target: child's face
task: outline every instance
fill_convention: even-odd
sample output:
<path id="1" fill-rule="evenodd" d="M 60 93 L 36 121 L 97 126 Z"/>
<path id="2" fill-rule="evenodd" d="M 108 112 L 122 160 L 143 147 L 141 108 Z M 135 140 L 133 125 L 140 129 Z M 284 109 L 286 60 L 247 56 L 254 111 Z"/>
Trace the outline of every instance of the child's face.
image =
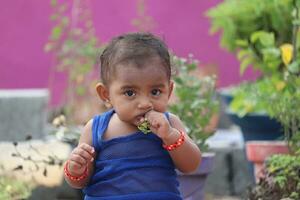
<path id="1" fill-rule="evenodd" d="M 156 58 L 143 66 L 144 67 L 139 68 L 133 65 L 128 65 L 116 66 L 116 71 L 113 79 L 110 83 L 108 88 L 109 98 L 110 102 L 121 120 L 128 123 L 132 124 L 136 126 L 140 123 L 141 118 L 144 117 L 145 113 L 152 109 L 159 112 L 165 112 L 167 108 L 169 98 L 173 88 L 173 82 L 169 81 L 166 73 L 165 68 Z"/>

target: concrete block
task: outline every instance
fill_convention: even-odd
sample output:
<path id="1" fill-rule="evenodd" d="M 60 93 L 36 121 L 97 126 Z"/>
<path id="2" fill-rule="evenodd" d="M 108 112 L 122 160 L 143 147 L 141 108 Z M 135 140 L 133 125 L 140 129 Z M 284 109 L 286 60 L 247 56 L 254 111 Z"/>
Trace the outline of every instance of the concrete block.
<path id="1" fill-rule="evenodd" d="M 47 108 L 49 96 L 49 93 L 47 89 L 20 89 L 16 90 L 0 90 L 0 141 L 19 141 L 24 140 L 26 136 L 30 135 L 34 138 L 41 138 L 45 135 L 45 130 L 47 114 Z"/>
<path id="2" fill-rule="evenodd" d="M 205 187 L 205 192 L 216 195 L 226 195 L 243 196 L 248 188 L 253 182 L 253 178 L 250 170 L 249 169 L 249 164 L 246 158 L 244 147 L 244 143 L 242 135 L 239 129 L 235 128 L 229 129 L 223 129 L 219 130 L 211 137 L 207 141 L 211 151 L 216 153 L 213 166 L 213 170 L 211 174 L 209 174 Z"/>

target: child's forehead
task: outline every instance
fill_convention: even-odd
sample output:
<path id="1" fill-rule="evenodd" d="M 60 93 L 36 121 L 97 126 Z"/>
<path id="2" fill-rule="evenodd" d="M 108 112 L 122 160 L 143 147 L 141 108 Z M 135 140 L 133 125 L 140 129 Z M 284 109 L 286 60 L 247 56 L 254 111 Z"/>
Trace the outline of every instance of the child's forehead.
<path id="1" fill-rule="evenodd" d="M 121 80 L 125 82 L 129 82 L 140 81 L 142 82 L 147 80 L 151 82 L 162 81 L 168 81 L 168 78 L 166 70 L 164 66 L 160 64 L 146 63 L 148 64 L 142 65 L 144 66 L 128 65 L 120 65 L 116 67 L 115 75 L 115 79 Z"/>
<path id="2" fill-rule="evenodd" d="M 143 71 L 147 71 L 147 73 L 155 75 L 156 74 L 158 74 L 156 72 L 168 74 L 167 71 L 168 69 L 159 57 L 152 57 L 154 58 L 145 59 L 141 61 L 142 60 L 129 60 L 125 62 L 121 62 L 114 66 L 114 74 L 118 74 L 123 72 L 126 71 L 126 73 L 142 73 Z"/>

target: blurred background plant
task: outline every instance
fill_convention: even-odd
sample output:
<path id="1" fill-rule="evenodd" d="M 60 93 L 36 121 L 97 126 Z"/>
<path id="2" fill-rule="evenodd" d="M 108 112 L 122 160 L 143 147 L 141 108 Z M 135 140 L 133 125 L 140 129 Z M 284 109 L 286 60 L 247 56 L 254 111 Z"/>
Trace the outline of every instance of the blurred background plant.
<path id="1" fill-rule="evenodd" d="M 266 112 L 265 108 L 266 102 L 257 95 L 251 92 L 259 90 L 268 90 L 268 81 L 264 81 L 265 77 L 271 79 L 276 86 L 277 90 L 285 88 L 284 81 L 285 73 L 299 74 L 300 69 L 299 64 L 299 56 L 295 54 L 298 50 L 293 52 L 293 48 L 298 47 L 299 39 L 300 35 L 298 30 L 299 20 L 299 10 L 298 12 L 299 1 L 295 0 L 287 0 L 283 1 L 271 0 L 267 0 L 263 1 L 259 0 L 248 1 L 244 0 L 228 0 L 219 4 L 207 12 L 208 17 L 210 18 L 212 23 L 211 32 L 215 33 L 222 30 L 221 37 L 221 46 L 229 51 L 234 53 L 240 61 L 240 73 L 243 74 L 247 68 L 251 67 L 260 72 L 260 76 L 256 81 L 250 82 L 246 82 L 236 87 L 233 93 L 233 100 L 230 106 L 231 110 L 238 113 L 239 117 L 251 112 Z M 292 57 L 297 58 L 292 61 Z"/>
<path id="2" fill-rule="evenodd" d="M 299 176 L 300 164 L 300 156 L 288 155 L 273 155 L 267 159 L 266 163 L 265 176 L 261 178 L 259 182 L 255 187 L 248 191 L 247 198 L 249 200 L 256 200 L 265 199 L 263 200 L 279 199 L 296 200 L 300 198 L 300 180 Z"/>
<path id="3" fill-rule="evenodd" d="M 176 75 L 174 76 L 175 88 L 175 99 L 173 103 L 171 103 L 169 107 L 171 112 L 178 115 L 184 123 L 186 127 L 188 135 L 195 141 L 202 151 L 207 151 L 206 139 L 214 132 L 216 127 L 211 128 L 210 124 L 211 124 L 213 116 L 218 112 L 219 101 L 216 98 L 216 76 L 206 76 L 199 79 L 199 62 L 191 55 L 187 58 L 181 58 L 176 56 L 172 56 L 172 60 L 173 64 L 176 68 Z"/>
<path id="4" fill-rule="evenodd" d="M 286 155 L 273 155 L 266 160 L 265 167 L 265 174 L 251 191 L 248 196 L 249 200 L 268 199 L 300 199 L 300 193 L 299 171 L 300 165 L 299 155 L 300 135 L 300 69 L 299 42 L 300 35 L 299 28 L 300 23 L 299 12 L 300 0 L 287 0 L 283 1 L 271 0 L 267 0 L 263 1 L 259 0 L 248 1 L 244 0 L 227 0 L 210 10 L 208 14 L 212 21 L 212 32 L 222 30 L 221 43 L 226 49 L 236 54 L 240 62 L 240 73 L 242 74 L 249 66 L 260 71 L 260 77 L 253 82 L 241 83 L 233 94 L 233 99 L 230 105 L 231 110 L 237 113 L 241 117 L 252 112 L 266 112 L 270 117 L 279 121 L 283 128 L 286 141 L 290 150 L 290 154 Z"/>
<path id="5" fill-rule="evenodd" d="M 236 113 L 241 117 L 254 112 L 265 113 L 279 122 L 284 130 L 284 138 L 288 145 L 290 152 L 288 155 L 275 155 L 268 158 L 265 163 L 265 174 L 248 194 L 248 199 L 252 200 L 267 199 L 281 199 L 285 198 L 294 199 L 300 199 L 299 165 L 300 125 L 300 61 L 299 50 L 300 36 L 299 27 L 300 23 L 299 12 L 300 0 L 286 0 L 282 1 L 274 0 L 255 0 L 251 1 L 243 0 L 227 0 L 208 11 L 208 15 L 212 22 L 212 26 L 211 31 L 214 33 L 222 30 L 221 37 L 221 45 L 229 51 L 234 53 L 240 61 L 240 73 L 243 74 L 249 67 L 260 72 L 260 76 L 255 81 L 242 83 L 240 85 L 234 86 L 233 99 L 230 104 L 230 110 Z"/>
<path id="6" fill-rule="evenodd" d="M 148 14 L 147 9 L 147 1 L 145 0 L 137 0 L 136 6 L 137 16 L 137 17 L 132 20 L 131 23 L 139 32 L 152 32 L 156 26 L 156 23 L 152 16 Z"/>
<path id="7" fill-rule="evenodd" d="M 269 104 L 265 104 L 265 108 L 269 115 L 277 120 L 282 124 L 285 134 L 285 138 L 288 143 L 291 152 L 295 153 L 299 151 L 300 143 L 299 145 L 300 139 L 300 106 L 299 108 L 300 102 L 300 76 L 288 73 L 287 73 L 284 80 L 283 85 L 284 83 L 284 88 L 278 89 L 276 82 L 269 78 L 265 80 L 266 85 L 269 85 L 268 90 L 261 89 L 256 93 L 260 99 L 264 99 Z"/>
<path id="8" fill-rule="evenodd" d="M 3 200 L 9 200 L 26 199 L 30 196 L 31 192 L 31 188 L 30 184 L 20 181 L 15 178 L 14 178 L 7 176 L 0 176 L 0 199 Z"/>
<path id="9" fill-rule="evenodd" d="M 295 200 L 300 198 L 300 181 L 299 177 L 300 167 L 300 109 L 299 105 L 300 103 L 300 79 L 299 75 L 287 73 L 284 80 L 285 87 L 279 90 L 272 79 L 265 79 L 266 84 L 270 86 L 267 90 L 259 90 L 259 98 L 264 99 L 269 102 L 265 108 L 270 115 L 281 123 L 284 129 L 285 139 L 288 145 L 291 154 L 283 155 L 273 155 L 265 160 L 265 166 L 264 175 L 260 180 L 256 186 L 250 190 L 248 195 L 250 200 L 269 199 L 282 199 L 286 198 Z"/>
<path id="10" fill-rule="evenodd" d="M 101 104 L 99 103 L 94 91 L 99 75 L 98 70 L 96 67 L 96 56 L 100 53 L 103 46 L 99 41 L 95 35 L 95 31 L 90 8 L 90 2 L 86 0 L 63 1 L 51 0 L 51 5 L 53 9 L 53 14 L 49 17 L 54 24 L 50 34 L 49 39 L 45 45 L 44 51 L 53 54 L 54 64 L 53 69 L 66 75 L 67 77 L 67 83 L 65 95 L 65 99 L 63 105 L 63 110 L 67 116 L 67 120 L 73 123 L 83 124 L 88 119 L 98 110 L 101 110 Z M 52 81 L 56 81 L 52 71 L 52 77 L 50 77 L 50 87 Z"/>

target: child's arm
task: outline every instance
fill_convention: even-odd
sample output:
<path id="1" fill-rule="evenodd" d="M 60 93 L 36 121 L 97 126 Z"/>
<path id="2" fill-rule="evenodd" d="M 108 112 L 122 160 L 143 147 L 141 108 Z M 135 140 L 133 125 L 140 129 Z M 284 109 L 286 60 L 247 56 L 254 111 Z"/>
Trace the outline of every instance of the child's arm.
<path id="1" fill-rule="evenodd" d="M 92 120 L 90 120 L 85 126 L 80 137 L 78 145 L 71 153 L 69 157 L 69 158 L 65 164 L 65 170 L 71 175 L 69 176 L 64 173 L 65 180 L 68 182 L 71 187 L 76 188 L 82 188 L 86 186 L 94 169 L 93 170 L 94 165 L 95 151 L 93 147 L 92 146 Z M 71 176 L 76 177 L 84 177 L 80 180 L 75 180 L 70 177 Z M 86 176 L 85 177 L 84 173 L 87 172 Z M 66 166 L 67 162 L 69 164 Z"/>
<path id="2" fill-rule="evenodd" d="M 179 146 L 173 150 L 169 152 L 172 159 L 175 165 L 181 172 L 186 173 L 192 172 L 196 170 L 199 165 L 201 161 L 201 152 L 198 147 L 186 133 L 183 124 L 178 117 L 173 114 L 170 114 L 170 124 L 163 114 L 155 111 L 151 111 L 145 115 L 149 121 L 151 125 L 150 127 L 152 131 L 158 135 L 162 140 L 165 145 L 174 144 L 180 137 L 180 131 L 184 132 L 185 141 Z"/>

